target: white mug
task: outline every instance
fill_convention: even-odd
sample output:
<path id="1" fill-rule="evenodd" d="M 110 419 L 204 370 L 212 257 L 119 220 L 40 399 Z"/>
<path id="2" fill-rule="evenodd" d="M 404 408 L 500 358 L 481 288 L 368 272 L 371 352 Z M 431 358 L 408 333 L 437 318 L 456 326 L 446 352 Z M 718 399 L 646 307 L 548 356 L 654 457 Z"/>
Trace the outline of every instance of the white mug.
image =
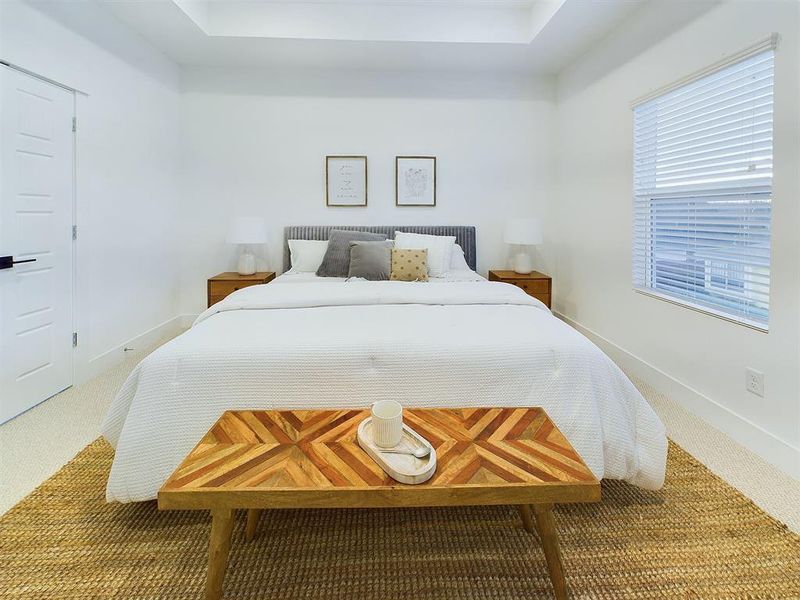
<path id="1" fill-rule="evenodd" d="M 378 447 L 389 448 L 397 446 L 400 442 L 402 438 L 403 424 L 403 411 L 402 406 L 399 402 L 392 400 L 384 400 L 373 403 L 371 410 L 372 420 L 373 441 Z"/>

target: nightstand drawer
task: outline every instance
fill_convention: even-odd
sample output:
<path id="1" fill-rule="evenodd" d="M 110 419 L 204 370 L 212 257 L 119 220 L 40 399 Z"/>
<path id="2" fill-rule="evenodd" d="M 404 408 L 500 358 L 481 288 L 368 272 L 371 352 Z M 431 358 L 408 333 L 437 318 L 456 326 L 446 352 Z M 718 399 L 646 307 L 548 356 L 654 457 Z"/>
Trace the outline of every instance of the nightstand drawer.
<path id="1" fill-rule="evenodd" d="M 529 294 L 533 297 L 540 301 L 544 304 L 549 308 L 551 308 L 551 295 L 549 294 Z"/>
<path id="2" fill-rule="evenodd" d="M 540 272 L 534 271 L 528 274 L 520 274 L 513 271 L 505 270 L 490 270 L 488 280 L 508 283 L 517 286 L 531 296 L 536 298 L 542 302 L 549 308 L 551 307 L 552 295 L 552 278 Z"/>
<path id="3" fill-rule="evenodd" d="M 550 282 L 541 280 L 518 280 L 509 282 L 524 290 L 531 295 L 548 294 L 550 293 Z"/>
<path id="4" fill-rule="evenodd" d="M 275 278 L 275 272 L 262 272 L 251 275 L 243 276 L 236 273 L 229 272 L 222 273 L 208 280 L 207 287 L 207 298 L 209 307 L 225 298 L 230 294 L 241 289 L 255 285 L 265 284 L 271 281 Z"/>
<path id="5" fill-rule="evenodd" d="M 208 298 L 208 305 L 209 307 L 225 299 L 226 295 L 210 295 Z"/>
<path id="6" fill-rule="evenodd" d="M 244 288 L 259 284 L 261 282 L 252 282 L 218 281 L 210 282 L 210 292 L 213 297 L 219 295 L 224 297 L 234 292 Z"/>

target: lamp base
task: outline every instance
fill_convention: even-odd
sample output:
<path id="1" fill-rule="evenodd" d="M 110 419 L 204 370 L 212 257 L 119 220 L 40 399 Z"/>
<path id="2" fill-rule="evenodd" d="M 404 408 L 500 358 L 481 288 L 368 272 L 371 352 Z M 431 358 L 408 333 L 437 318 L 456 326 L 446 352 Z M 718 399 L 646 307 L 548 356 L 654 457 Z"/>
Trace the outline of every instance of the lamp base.
<path id="1" fill-rule="evenodd" d="M 244 252 L 239 255 L 237 272 L 241 275 L 253 275 L 256 271 L 256 266 L 255 255 L 248 253 Z"/>
<path id="2" fill-rule="evenodd" d="M 534 270 L 530 256 L 527 252 L 523 251 L 516 254 L 513 259 L 512 267 L 514 271 L 519 274 L 529 274 Z"/>

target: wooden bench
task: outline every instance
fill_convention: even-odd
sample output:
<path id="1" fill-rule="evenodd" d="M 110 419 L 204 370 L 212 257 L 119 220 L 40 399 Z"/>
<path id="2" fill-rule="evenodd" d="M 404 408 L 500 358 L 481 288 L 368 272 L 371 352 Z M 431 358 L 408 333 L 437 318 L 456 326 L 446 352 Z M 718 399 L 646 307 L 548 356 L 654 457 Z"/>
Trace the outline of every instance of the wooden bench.
<path id="1" fill-rule="evenodd" d="M 404 421 L 431 442 L 437 453 L 437 472 L 422 485 L 403 485 L 389 478 L 357 444 L 357 426 L 370 415 L 368 410 L 226 411 L 161 488 L 158 498 L 159 509 L 211 510 L 212 522 L 205 598 L 212 600 L 220 599 L 236 509 L 247 509 L 246 539 L 254 538 L 261 509 L 300 508 L 356 508 L 485 505 L 518 505 L 525 529 L 539 533 L 557 599 L 568 597 L 552 509 L 555 503 L 594 502 L 600 500 L 600 484 L 542 408 L 467 408 L 463 409 L 405 409 Z"/>

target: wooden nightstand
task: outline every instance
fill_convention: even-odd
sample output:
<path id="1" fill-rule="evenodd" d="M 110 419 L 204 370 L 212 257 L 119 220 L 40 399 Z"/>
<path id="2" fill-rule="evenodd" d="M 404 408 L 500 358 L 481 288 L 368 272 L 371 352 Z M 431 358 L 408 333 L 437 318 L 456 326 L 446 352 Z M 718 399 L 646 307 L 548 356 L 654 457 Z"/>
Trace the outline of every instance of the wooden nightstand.
<path id="1" fill-rule="evenodd" d="M 252 275 L 241 275 L 235 272 L 225 272 L 208 279 L 207 286 L 208 307 L 222 300 L 228 295 L 237 290 L 254 285 L 263 284 L 267 283 L 273 280 L 276 276 L 275 272 L 258 272 Z"/>
<path id="2" fill-rule="evenodd" d="M 551 309 L 552 285 L 552 281 L 550 276 L 534 271 L 529 274 L 519 274 L 513 271 L 501 270 L 489 270 L 489 280 L 503 282 L 515 285 L 542 302 Z"/>

